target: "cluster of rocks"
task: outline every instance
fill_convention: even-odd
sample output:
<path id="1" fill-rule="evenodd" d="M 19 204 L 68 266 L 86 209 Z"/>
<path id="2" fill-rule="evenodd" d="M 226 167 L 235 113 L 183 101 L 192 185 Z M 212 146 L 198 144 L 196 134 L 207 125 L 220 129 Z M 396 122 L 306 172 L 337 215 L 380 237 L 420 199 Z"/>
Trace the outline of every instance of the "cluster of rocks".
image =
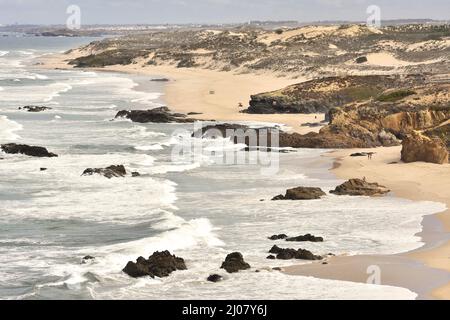
<path id="1" fill-rule="evenodd" d="M 333 190 L 330 191 L 331 194 L 339 195 L 362 196 L 376 196 L 385 195 L 391 191 L 387 188 L 377 183 L 372 183 L 368 182 L 364 179 L 351 179 L 338 186 Z M 271 201 L 286 200 L 310 200 L 319 199 L 327 194 L 319 188 L 303 187 L 298 187 L 296 188 L 289 189 L 286 191 L 286 195 L 279 195 L 274 197 Z"/>
<path id="2" fill-rule="evenodd" d="M 37 157 L 59 157 L 56 154 L 49 152 L 46 148 L 37 146 L 32 146 L 21 144 L 9 143 L 11 144 L 4 144 L 0 146 L 0 149 L 4 152 L 8 154 L 23 154 L 28 156 Z"/>
<path id="3" fill-rule="evenodd" d="M 24 110 L 28 112 L 34 112 L 32 113 L 40 112 L 48 110 L 50 110 L 53 108 L 42 106 L 26 106 L 22 107 L 19 107 L 18 110 Z"/>
<path id="4" fill-rule="evenodd" d="M 269 253 L 274 254 L 268 256 L 267 259 L 292 260 L 290 259 L 309 260 L 322 260 L 323 256 L 315 255 L 311 252 L 305 249 L 294 249 L 290 248 L 284 249 L 279 247 L 275 245 L 270 249 Z"/>
<path id="5" fill-rule="evenodd" d="M 145 110 L 124 110 L 120 111 L 116 114 L 115 118 L 125 118 L 129 119 L 134 122 L 141 123 L 191 123 L 196 121 L 195 119 L 189 118 L 185 114 L 177 113 L 171 113 L 167 107 L 160 107 L 155 109 Z"/>
<path id="6" fill-rule="evenodd" d="M 290 237 L 285 234 L 277 234 L 279 235 L 274 235 L 268 238 L 270 240 L 274 240 L 272 241 L 279 240 L 284 240 L 290 242 L 322 242 L 324 241 L 323 237 L 317 237 L 315 236 L 310 234 L 302 235 L 295 237 Z"/>

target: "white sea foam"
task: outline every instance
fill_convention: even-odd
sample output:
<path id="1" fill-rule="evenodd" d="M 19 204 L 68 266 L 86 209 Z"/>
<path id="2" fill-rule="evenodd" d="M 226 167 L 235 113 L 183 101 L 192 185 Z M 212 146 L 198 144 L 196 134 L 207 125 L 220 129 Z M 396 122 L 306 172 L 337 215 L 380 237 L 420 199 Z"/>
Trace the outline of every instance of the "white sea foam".
<path id="1" fill-rule="evenodd" d="M 152 144 L 154 145 L 137 146 L 133 147 L 137 150 L 142 151 L 163 150 L 164 149 L 162 145 L 160 144 Z"/>
<path id="2" fill-rule="evenodd" d="M 21 137 L 14 132 L 18 131 L 23 130 L 23 126 L 16 122 L 8 119 L 6 116 L 0 116 L 0 142 L 5 142 L 18 140 Z"/>
<path id="3" fill-rule="evenodd" d="M 8 54 L 10 52 L 8 51 L 4 51 L 0 50 L 0 57 L 2 57 Z"/>

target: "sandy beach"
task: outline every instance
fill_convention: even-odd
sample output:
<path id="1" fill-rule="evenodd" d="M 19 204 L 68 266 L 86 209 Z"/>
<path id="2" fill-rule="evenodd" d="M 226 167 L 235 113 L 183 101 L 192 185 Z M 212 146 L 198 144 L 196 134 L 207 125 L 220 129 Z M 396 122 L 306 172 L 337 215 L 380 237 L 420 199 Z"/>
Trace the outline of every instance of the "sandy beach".
<path id="1" fill-rule="evenodd" d="M 301 127 L 301 123 L 322 121 L 325 115 L 253 115 L 240 113 L 239 102 L 246 106 L 251 94 L 275 90 L 307 79 L 298 79 L 280 78 L 270 74 L 237 74 L 199 69 L 178 69 L 172 66 L 142 66 L 142 64 L 135 64 L 128 66 L 116 66 L 97 69 L 103 71 L 125 72 L 170 78 L 165 90 L 165 100 L 170 109 L 177 112 L 199 112 L 203 114 L 194 116 L 199 119 L 226 121 L 254 121 L 284 124 L 295 132 L 304 133 L 321 129 Z M 319 263 L 285 268 L 285 272 L 292 275 L 303 275 L 357 282 L 365 282 L 367 278 L 367 265 L 379 265 L 383 272 L 382 284 L 405 287 L 418 292 L 420 298 L 429 298 L 450 299 L 450 243 L 445 238 L 450 230 L 450 210 L 437 215 L 442 232 L 442 237 L 433 236 L 434 228 L 429 228 L 425 225 L 421 236 L 426 244 L 424 248 L 408 253 L 392 256 L 372 256 L 334 257 L 326 266 Z M 405 164 L 400 162 L 400 147 L 371 149 L 376 153 L 373 159 L 348 157 L 351 153 L 368 150 L 340 150 L 326 155 L 335 159 L 336 164 L 331 171 L 340 178 L 345 179 L 366 177 L 367 180 L 380 183 L 391 189 L 395 196 L 415 200 L 423 200 L 441 202 L 450 207 L 450 164 L 440 165 L 424 163 Z M 45 68 L 71 68 L 63 60 L 73 58 L 66 55 L 46 57 L 40 60 Z"/>

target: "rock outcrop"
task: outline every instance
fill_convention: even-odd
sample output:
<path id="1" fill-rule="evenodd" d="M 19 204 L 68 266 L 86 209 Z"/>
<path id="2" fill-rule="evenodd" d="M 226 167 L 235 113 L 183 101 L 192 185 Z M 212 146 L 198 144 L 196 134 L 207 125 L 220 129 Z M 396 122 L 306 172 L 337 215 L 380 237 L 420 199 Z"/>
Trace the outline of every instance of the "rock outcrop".
<path id="1" fill-rule="evenodd" d="M 401 160 L 407 163 L 420 161 L 438 164 L 444 164 L 449 162 L 449 152 L 447 147 L 443 141 L 437 137 L 429 137 L 422 134 L 418 132 L 415 132 L 405 137 L 402 143 Z"/>
<path id="2" fill-rule="evenodd" d="M 177 113 L 171 113 L 167 107 L 160 107 L 155 109 L 145 110 L 124 110 L 120 111 L 116 114 L 115 118 L 125 118 L 129 119 L 134 122 L 141 123 L 191 123 L 196 121 L 195 119 L 189 118 L 186 115 Z"/>
<path id="3" fill-rule="evenodd" d="M 114 165 L 104 168 L 89 168 L 85 170 L 82 174 L 82 176 L 90 176 L 96 174 L 98 174 L 110 179 L 114 177 L 122 177 L 126 176 L 127 173 L 125 167 L 122 165 Z"/>
<path id="4" fill-rule="evenodd" d="M 302 260 L 320 260 L 324 259 L 321 256 L 315 255 L 311 252 L 307 250 L 303 249 L 297 249 L 299 250 L 291 249 L 292 248 L 287 249 L 279 248 L 277 245 L 273 246 L 269 252 L 276 255 L 276 259 L 283 260 L 297 259 Z"/>
<path id="5" fill-rule="evenodd" d="M 169 251 L 165 251 L 161 252 L 156 252 L 151 255 L 147 261 L 144 257 L 139 257 L 136 262 L 130 261 L 122 271 L 132 277 L 137 278 L 147 276 L 160 278 L 169 276 L 173 272 L 179 270 L 188 270 L 183 259 L 171 254 Z"/>
<path id="6" fill-rule="evenodd" d="M 313 235 L 309 234 L 305 234 L 307 235 L 296 236 L 298 237 L 292 237 L 286 238 L 286 241 L 291 242 L 322 242 L 324 241 L 323 237 L 317 237 Z"/>
<path id="7" fill-rule="evenodd" d="M 327 194 L 320 189 L 321 188 L 301 187 L 296 187 L 298 188 L 288 189 L 285 196 L 281 195 L 279 195 L 272 199 L 273 200 L 307 200 L 320 199 L 321 197 L 326 195 Z"/>
<path id="8" fill-rule="evenodd" d="M 415 85 L 423 83 L 423 78 L 419 76 L 411 76 L 408 78 L 404 78 L 397 76 L 370 75 L 366 76 L 328 77 L 295 84 L 276 91 L 254 95 L 251 96 L 250 107 L 243 112 L 257 114 L 288 113 L 327 113 L 333 108 L 342 106 L 349 103 L 368 100 L 379 96 L 386 90 L 399 87 Z"/>
<path id="9" fill-rule="evenodd" d="M 337 186 L 335 190 L 330 191 L 330 193 L 338 195 L 363 196 L 378 196 L 386 194 L 390 192 L 390 190 L 383 186 L 376 183 L 370 183 L 361 179 L 351 179 L 339 186 Z"/>
<path id="10" fill-rule="evenodd" d="M 46 148 L 37 146 L 32 146 L 20 144 L 16 144 L 12 143 L 10 144 L 5 144 L 1 145 L 1 150 L 6 153 L 11 154 L 23 154 L 28 156 L 39 157 L 59 157 L 56 154 L 49 152 Z"/>
<path id="11" fill-rule="evenodd" d="M 238 272 L 242 270 L 250 269 L 251 268 L 249 264 L 244 261 L 242 254 L 238 252 L 235 252 L 228 255 L 225 260 L 222 264 L 221 268 L 226 270 L 229 273 L 234 273 Z"/>

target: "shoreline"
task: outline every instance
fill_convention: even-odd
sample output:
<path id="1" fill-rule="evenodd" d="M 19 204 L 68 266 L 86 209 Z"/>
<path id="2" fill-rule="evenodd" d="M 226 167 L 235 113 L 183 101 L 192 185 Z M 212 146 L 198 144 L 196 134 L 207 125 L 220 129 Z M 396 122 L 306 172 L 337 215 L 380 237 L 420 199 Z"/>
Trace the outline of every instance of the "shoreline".
<path id="1" fill-rule="evenodd" d="M 351 158 L 350 153 L 370 151 L 367 149 L 347 149 L 331 151 L 323 156 L 332 159 L 332 165 L 329 170 L 334 176 L 343 179 L 366 177 L 369 181 L 387 185 L 395 197 L 418 201 L 432 201 L 447 204 L 447 210 L 437 213 L 424 216 L 422 220 L 422 231 L 417 234 L 421 239 L 422 245 L 418 248 L 411 251 L 390 255 L 369 255 L 339 256 L 329 259 L 328 264 L 316 263 L 290 266 L 285 268 L 285 272 L 290 275 L 314 276 L 319 278 L 355 282 L 366 283 L 370 275 L 367 271 L 369 266 L 379 266 L 381 273 L 381 284 L 407 288 L 419 294 L 417 299 L 450 299 L 450 259 L 448 255 L 450 248 L 450 203 L 450 178 L 447 186 L 443 183 L 440 193 L 434 190 L 432 181 L 450 175 L 448 164 L 443 166 L 425 163 L 417 163 L 407 164 L 403 163 L 391 164 L 400 161 L 400 147 L 369 149 L 377 153 L 371 161 L 366 158 Z M 408 172 L 407 178 L 402 178 L 402 172 Z M 410 172 L 398 167 L 407 167 Z M 429 176 L 425 180 L 422 175 Z"/>
<path id="2" fill-rule="evenodd" d="M 193 112 L 203 112 L 194 116 L 198 119 L 225 121 L 240 121 L 280 123 L 301 134 L 321 129 L 317 128 L 300 127 L 301 123 L 321 121 L 316 115 L 256 115 L 239 113 L 238 102 L 245 103 L 251 94 L 273 90 L 306 80 L 282 78 L 267 74 L 257 75 L 244 75 L 200 69 L 180 69 L 170 66 L 157 67 L 153 66 L 142 67 L 138 64 L 127 66 L 115 66 L 103 68 L 88 68 L 84 70 L 107 72 L 121 72 L 132 74 L 167 77 L 171 80 L 165 84 L 165 93 L 162 98 L 172 111 L 184 113 Z M 330 260 L 327 273 L 317 269 L 324 269 L 322 264 L 312 264 L 287 267 L 284 271 L 291 275 L 309 275 L 316 274 L 318 278 L 360 282 L 365 282 L 367 275 L 365 265 L 379 264 L 389 274 L 398 276 L 390 280 L 395 286 L 408 288 L 422 286 L 422 290 L 418 290 L 419 298 L 427 298 L 450 299 L 450 259 L 447 254 L 450 250 L 450 241 L 439 236 L 448 236 L 450 229 L 450 210 L 424 217 L 420 236 L 425 245 L 411 252 L 382 256 L 364 256 L 336 257 Z M 397 197 L 418 201 L 425 200 L 445 203 L 450 208 L 450 182 L 449 165 L 438 165 L 421 163 L 405 164 L 389 164 L 400 160 L 400 147 L 376 149 L 375 161 L 369 163 L 366 159 L 347 157 L 353 152 L 366 151 L 362 149 L 347 149 L 329 152 L 326 156 L 333 158 L 334 164 L 330 172 L 339 178 L 346 179 L 365 176 L 370 181 L 381 183 L 390 188 Z M 72 58 L 66 55 L 46 57 L 47 63 L 39 67 L 53 69 L 74 69 L 62 60 Z M 435 235 L 435 227 L 430 228 L 427 217 L 436 217 L 442 227 L 441 234 Z M 362 280 L 354 271 L 359 269 L 364 271 Z M 430 272 L 434 275 L 432 285 L 427 280 Z M 442 186 L 436 186 L 432 180 L 440 182 L 442 178 Z M 445 177 L 449 177 L 446 188 Z M 403 172 L 408 172 L 406 180 Z"/>

